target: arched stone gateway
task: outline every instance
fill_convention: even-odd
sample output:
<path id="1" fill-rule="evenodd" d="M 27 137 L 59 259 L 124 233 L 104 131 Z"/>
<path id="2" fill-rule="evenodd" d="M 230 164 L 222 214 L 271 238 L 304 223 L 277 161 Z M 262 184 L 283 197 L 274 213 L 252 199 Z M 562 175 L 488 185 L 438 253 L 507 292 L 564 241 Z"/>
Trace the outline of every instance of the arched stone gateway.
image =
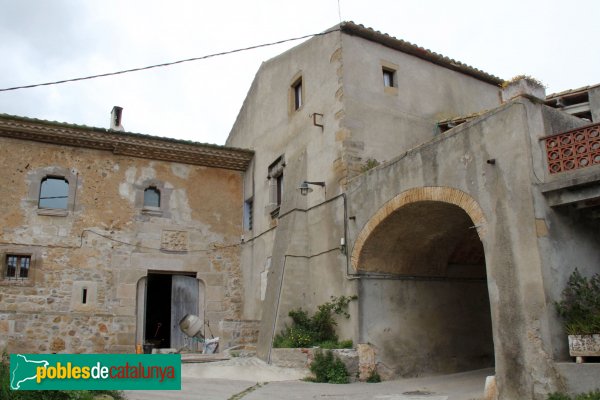
<path id="1" fill-rule="evenodd" d="M 403 206 L 412 203 L 424 201 L 437 201 L 455 205 L 463 209 L 473 222 L 475 228 L 481 239 L 485 233 L 485 220 L 483 212 L 475 200 L 466 193 L 457 189 L 446 187 L 422 187 L 408 190 L 401 193 L 384 204 L 370 219 L 361 230 L 355 241 L 351 258 L 352 266 L 357 270 L 360 255 L 367 239 L 368 239 L 375 228 L 384 220 Z"/>
<path id="2" fill-rule="evenodd" d="M 464 192 L 448 187 L 424 187 L 403 192 L 382 206 L 364 227 L 357 238 L 352 255 L 352 265 L 357 272 L 366 275 L 359 285 L 360 340 L 377 346 L 384 371 L 390 376 L 412 376 L 427 373 L 448 373 L 490 367 L 494 367 L 494 351 L 484 249 L 480 237 L 484 234 L 485 218 L 476 201 Z"/>

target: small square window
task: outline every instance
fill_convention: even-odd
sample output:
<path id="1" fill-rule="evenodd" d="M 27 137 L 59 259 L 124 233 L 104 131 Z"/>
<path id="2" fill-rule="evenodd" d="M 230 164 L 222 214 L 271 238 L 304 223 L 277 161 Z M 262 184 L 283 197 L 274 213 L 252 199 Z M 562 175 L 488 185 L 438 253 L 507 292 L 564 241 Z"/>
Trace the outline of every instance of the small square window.
<path id="1" fill-rule="evenodd" d="M 395 71 L 391 69 L 385 68 L 382 69 L 383 77 L 383 82 L 385 87 L 395 87 Z"/>
<path id="2" fill-rule="evenodd" d="M 31 256 L 29 255 L 20 255 L 6 254 L 6 261 L 5 278 L 10 279 L 28 279 L 30 274 Z"/>

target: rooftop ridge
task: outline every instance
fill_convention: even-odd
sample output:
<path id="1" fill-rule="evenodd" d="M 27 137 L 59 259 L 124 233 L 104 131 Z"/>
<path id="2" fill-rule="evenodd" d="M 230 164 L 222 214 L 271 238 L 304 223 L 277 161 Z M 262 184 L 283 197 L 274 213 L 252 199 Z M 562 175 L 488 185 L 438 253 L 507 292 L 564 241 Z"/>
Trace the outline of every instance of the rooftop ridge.
<path id="1" fill-rule="evenodd" d="M 340 24 L 340 30 L 344 33 L 361 37 L 365 39 L 379 43 L 385 46 L 414 56 L 452 70 L 466 74 L 485 82 L 495 85 L 500 86 L 504 80 L 500 78 L 468 65 L 443 55 L 424 48 L 404 40 L 393 37 L 386 33 L 382 33 L 371 28 L 361 24 L 357 24 L 352 21 L 345 21 Z"/>

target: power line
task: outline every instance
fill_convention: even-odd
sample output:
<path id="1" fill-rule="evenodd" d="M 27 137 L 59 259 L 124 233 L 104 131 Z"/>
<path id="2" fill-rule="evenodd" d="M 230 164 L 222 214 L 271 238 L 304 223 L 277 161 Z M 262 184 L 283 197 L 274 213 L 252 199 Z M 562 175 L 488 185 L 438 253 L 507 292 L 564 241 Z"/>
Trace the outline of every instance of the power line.
<path id="1" fill-rule="evenodd" d="M 129 73 L 170 66 L 183 63 L 202 60 L 215 57 L 222 56 L 245 51 L 272 46 L 288 42 L 295 41 L 317 36 L 321 36 L 341 30 L 340 28 L 336 28 L 324 32 L 313 34 L 266 43 L 212 54 L 169 62 L 142 67 L 123 70 L 118 71 L 75 78 L 65 79 L 57 81 L 26 85 L 5 88 L 1 88 L 0 92 L 12 91 L 16 90 L 33 88 L 37 87 L 55 85 L 66 83 L 93 79 Z"/>

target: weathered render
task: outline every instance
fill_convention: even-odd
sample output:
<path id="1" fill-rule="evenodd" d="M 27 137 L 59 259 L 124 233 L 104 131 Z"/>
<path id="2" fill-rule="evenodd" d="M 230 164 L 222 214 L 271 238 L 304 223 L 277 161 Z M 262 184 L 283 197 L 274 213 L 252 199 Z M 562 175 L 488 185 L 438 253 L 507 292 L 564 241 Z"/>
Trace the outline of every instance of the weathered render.
<path id="1" fill-rule="evenodd" d="M 585 168 L 566 166 L 567 173 L 552 170 L 568 164 L 554 162 L 544 146 L 548 137 L 589 124 L 597 112 L 595 87 L 585 88 L 584 115 L 564 110 L 555 97 L 546 102 L 543 88 L 530 79 L 519 79 L 503 87 L 501 80 L 448 58 L 353 23 L 344 23 L 264 63 L 259 69 L 226 144 L 253 149 L 257 153 L 245 177 L 244 196 L 252 224 L 246 224 L 241 261 L 245 285 L 243 318 L 261 320 L 257 354 L 270 360 L 272 339 L 288 322 L 288 310 L 300 307 L 311 311 L 334 295 L 359 295 L 351 307 L 351 319 L 340 321 L 339 336 L 375 347 L 378 372 L 385 377 L 418 375 L 495 367 L 500 399 L 541 399 L 554 390 L 582 391 L 596 386 L 589 372 L 578 377 L 575 364 L 561 363 L 568 359 L 565 335 L 553 305 L 574 267 L 589 273 L 597 272 L 600 262 L 597 208 L 600 154 Z M 305 197 L 297 190 L 304 180 L 313 191 Z"/>
<path id="2" fill-rule="evenodd" d="M 0 161 L 3 172 L 0 176 L 0 249 L 2 268 L 0 300 L 0 346 L 11 352 L 134 352 L 137 344 L 152 343 L 158 347 L 180 347 L 183 343 L 174 319 L 167 314 L 189 310 L 205 318 L 214 334 L 224 336 L 223 345 L 234 344 L 233 334 L 253 325 L 241 322 L 243 291 L 239 262 L 241 223 L 242 173 L 254 155 L 247 151 L 79 126 L 0 115 Z M 47 177 L 58 177 L 69 183 L 68 202 L 65 208 L 42 207 L 40 185 Z M 30 272 L 23 278 L 7 276 L 7 261 L 10 255 L 31 256 Z M 176 306 L 178 290 L 186 290 L 173 282 L 190 279 L 193 305 Z M 144 205 L 144 190 L 152 187 L 160 193 L 160 205 Z"/>

